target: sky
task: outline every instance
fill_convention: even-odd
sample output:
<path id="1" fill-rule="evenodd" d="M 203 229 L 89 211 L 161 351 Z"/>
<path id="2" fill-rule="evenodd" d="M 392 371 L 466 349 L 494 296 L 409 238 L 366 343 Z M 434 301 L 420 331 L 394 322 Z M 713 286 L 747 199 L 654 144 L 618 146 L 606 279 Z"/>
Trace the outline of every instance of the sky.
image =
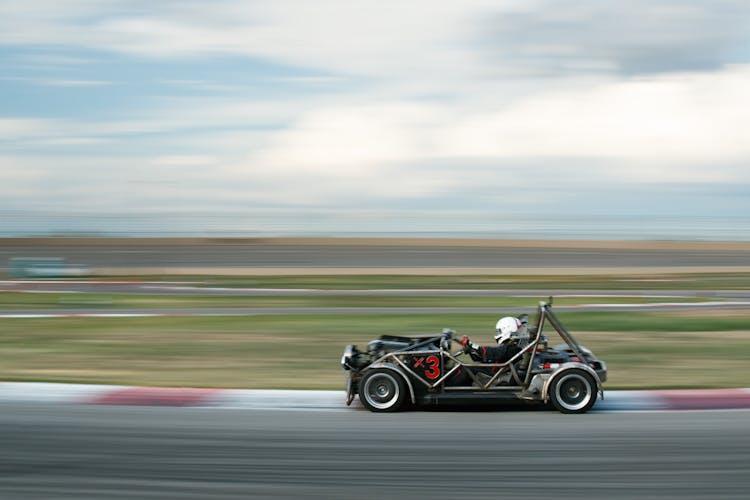
<path id="1" fill-rule="evenodd" d="M 569 235 L 597 236 L 604 228 L 630 236 L 669 237 L 668 229 L 680 225 L 682 237 L 711 238 L 707 228 L 723 225 L 727 239 L 750 239 L 750 108 L 750 4 L 745 0 L 634 0 L 629 2 L 534 0 L 273 1 L 0 0 L 0 233 L 130 232 L 255 233 L 470 233 L 543 236 L 548 229 L 567 225 Z"/>

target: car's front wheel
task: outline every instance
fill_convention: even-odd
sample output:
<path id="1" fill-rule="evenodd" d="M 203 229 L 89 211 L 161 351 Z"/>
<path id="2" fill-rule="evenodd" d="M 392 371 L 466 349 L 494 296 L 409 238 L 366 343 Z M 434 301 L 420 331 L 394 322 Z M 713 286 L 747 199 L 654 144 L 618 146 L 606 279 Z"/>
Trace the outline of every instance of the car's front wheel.
<path id="1" fill-rule="evenodd" d="M 553 406 L 562 413 L 583 413 L 589 410 L 595 404 L 597 397 L 597 385 L 593 377 L 589 374 L 582 370 L 576 369 L 571 369 L 561 373 L 554 379 L 550 388 L 550 400 Z"/>
<path id="2" fill-rule="evenodd" d="M 370 371 L 364 375 L 359 384 L 359 393 L 360 399 L 364 406 L 371 411 L 376 412 L 394 412 L 402 409 L 406 401 L 407 395 L 406 385 L 401 376 L 392 370 L 382 369 L 376 369 Z"/>

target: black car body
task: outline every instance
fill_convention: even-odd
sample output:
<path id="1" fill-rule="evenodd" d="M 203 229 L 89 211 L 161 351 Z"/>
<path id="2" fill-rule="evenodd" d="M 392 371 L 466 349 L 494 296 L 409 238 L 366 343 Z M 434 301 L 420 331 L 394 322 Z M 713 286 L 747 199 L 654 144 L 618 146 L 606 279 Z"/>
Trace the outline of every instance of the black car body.
<path id="1" fill-rule="evenodd" d="M 451 352 L 455 332 L 449 330 L 433 335 L 385 335 L 369 343 L 365 352 L 352 345 L 346 346 L 341 362 L 346 374 L 346 401 L 349 405 L 357 395 L 364 406 L 374 412 L 396 412 L 409 404 L 420 406 L 430 405 L 495 403 L 512 400 L 549 403 L 563 413 L 583 413 L 592 408 L 600 394 L 603 398 L 602 383 L 606 381 L 607 372 L 606 365 L 589 350 L 578 344 L 552 311 L 551 301 L 539 303 L 536 321 L 530 324 L 525 316 L 520 317 L 523 325 L 514 339 L 522 350 L 505 363 L 476 363 L 464 356 L 463 349 Z M 547 334 L 549 327 L 563 342 L 550 348 Z"/>

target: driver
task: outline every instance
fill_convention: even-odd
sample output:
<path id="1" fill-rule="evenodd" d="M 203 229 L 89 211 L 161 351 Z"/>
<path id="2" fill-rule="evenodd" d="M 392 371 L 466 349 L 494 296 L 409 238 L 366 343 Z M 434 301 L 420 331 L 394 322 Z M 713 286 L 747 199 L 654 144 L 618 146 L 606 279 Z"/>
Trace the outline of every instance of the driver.
<path id="1" fill-rule="evenodd" d="M 519 352 L 521 348 L 512 338 L 519 330 L 523 326 L 516 317 L 502 317 L 496 324 L 496 332 L 495 339 L 498 345 L 496 346 L 482 346 L 474 343 L 465 335 L 461 340 L 461 345 L 464 346 L 464 352 L 469 353 L 472 359 L 477 362 L 488 363 L 505 363 Z"/>

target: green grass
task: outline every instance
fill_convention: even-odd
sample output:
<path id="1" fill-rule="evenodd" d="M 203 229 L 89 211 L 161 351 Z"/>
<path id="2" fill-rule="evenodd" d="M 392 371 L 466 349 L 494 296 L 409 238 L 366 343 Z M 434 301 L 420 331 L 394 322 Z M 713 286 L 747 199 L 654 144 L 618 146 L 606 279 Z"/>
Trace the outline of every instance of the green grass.
<path id="1" fill-rule="evenodd" d="M 312 314 L 223 317 L 89 318 L 0 319 L 0 380 L 13 380 L 206 387 L 340 389 L 344 380 L 338 362 L 344 345 L 351 343 L 362 345 L 384 333 L 432 333 L 450 327 L 478 342 L 490 343 L 498 314 L 315 314 L 316 307 L 473 307 L 529 309 L 548 296 L 550 290 L 632 290 L 642 292 L 672 290 L 706 290 L 709 300 L 713 291 L 723 289 L 750 290 L 750 274 L 684 274 L 636 276 L 286 276 L 265 277 L 159 277 L 180 281 L 198 281 L 200 286 L 275 288 L 308 288 L 343 290 L 335 296 L 258 296 L 0 293 L 0 310 L 49 308 L 62 311 L 83 308 L 309 307 Z M 570 331 L 609 365 L 609 388 L 700 387 L 750 387 L 750 312 L 735 311 L 629 312 L 561 312 L 557 314 Z M 491 297 L 365 296 L 347 295 L 345 289 L 484 289 L 539 290 L 539 297 Z M 702 299 L 588 298 L 555 298 L 555 304 L 659 302 L 696 302 Z"/>
<path id="2" fill-rule="evenodd" d="M 624 332 L 644 332 L 648 331 L 667 332 L 702 332 L 742 330 L 750 328 L 750 317 L 746 311 L 728 311 L 723 314 L 706 314 L 699 311 L 685 312 L 620 313 L 604 312 L 566 312 L 557 314 L 563 321 L 566 327 L 572 331 L 599 331 L 605 328 L 609 331 Z"/>
<path id="3" fill-rule="evenodd" d="M 119 384 L 212 387 L 338 389 L 343 385 L 343 374 L 338 364 L 344 344 L 353 343 L 362 346 L 382 333 L 432 333 L 448 327 L 481 343 L 491 343 L 496 314 L 462 314 L 314 315 L 288 316 L 7 319 L 0 323 L 0 380 L 33 380 Z M 750 352 L 750 320 L 746 310 L 728 315 L 705 316 L 702 312 L 660 313 L 558 313 L 561 320 L 576 337 L 608 363 L 610 378 L 606 388 L 702 387 L 750 387 L 750 370 L 746 370 Z"/>

